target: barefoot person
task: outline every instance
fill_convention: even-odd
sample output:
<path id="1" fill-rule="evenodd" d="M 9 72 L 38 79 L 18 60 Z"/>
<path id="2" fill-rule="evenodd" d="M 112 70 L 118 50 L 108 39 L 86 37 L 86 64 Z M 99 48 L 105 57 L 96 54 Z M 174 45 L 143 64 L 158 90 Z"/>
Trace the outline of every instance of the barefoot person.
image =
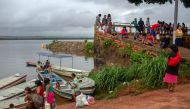
<path id="1" fill-rule="evenodd" d="M 166 73 L 163 81 L 168 84 L 168 88 L 169 92 L 173 92 L 175 90 L 175 86 L 177 82 L 178 70 L 179 70 L 180 60 L 180 55 L 178 49 L 179 48 L 175 45 L 171 45 L 168 50 L 169 54 L 169 57 L 167 63 Z"/>

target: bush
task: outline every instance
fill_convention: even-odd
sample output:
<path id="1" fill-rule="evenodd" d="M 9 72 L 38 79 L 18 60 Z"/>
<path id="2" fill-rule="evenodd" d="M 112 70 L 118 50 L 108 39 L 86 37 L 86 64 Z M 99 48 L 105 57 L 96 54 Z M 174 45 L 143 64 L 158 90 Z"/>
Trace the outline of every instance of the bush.
<path id="1" fill-rule="evenodd" d="M 139 74 L 140 72 L 143 73 L 143 77 L 142 79 L 144 80 L 145 86 L 146 86 L 150 88 L 162 87 L 163 85 L 163 77 L 165 73 L 166 65 L 166 57 L 162 56 L 157 56 L 159 57 L 155 57 L 149 60 L 142 61 L 144 62 L 143 63 L 141 67 L 141 69 L 139 69 Z"/>
<path id="2" fill-rule="evenodd" d="M 127 70 L 126 68 L 118 67 L 104 67 L 106 68 L 102 68 L 104 69 L 98 73 L 97 73 L 95 81 L 96 81 L 96 86 L 97 86 L 96 88 L 103 90 L 107 90 L 112 91 L 118 86 L 125 81 L 125 78 L 123 78 L 124 74 L 128 71 Z"/>
<path id="3" fill-rule="evenodd" d="M 85 51 L 86 53 L 90 53 L 91 54 L 93 52 L 94 46 L 93 42 L 86 42 L 85 45 Z"/>
<path id="4" fill-rule="evenodd" d="M 109 39 L 105 40 L 104 39 L 103 44 L 104 48 L 109 48 L 111 46 L 118 47 L 118 46 L 113 40 Z"/>

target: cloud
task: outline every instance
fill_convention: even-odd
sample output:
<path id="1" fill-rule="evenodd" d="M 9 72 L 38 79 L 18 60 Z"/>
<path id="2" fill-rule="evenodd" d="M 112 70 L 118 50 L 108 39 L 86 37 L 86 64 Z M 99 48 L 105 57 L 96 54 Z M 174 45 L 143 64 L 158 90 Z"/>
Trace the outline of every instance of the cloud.
<path id="1" fill-rule="evenodd" d="M 28 36 L 34 35 L 34 36 L 38 35 L 42 35 L 65 36 L 93 36 L 93 27 L 96 15 L 100 13 L 105 14 L 111 13 L 114 21 L 125 22 L 131 22 L 135 18 L 141 18 L 146 19 L 147 17 L 151 17 L 151 23 L 156 22 L 158 19 L 168 21 L 173 21 L 173 14 L 174 6 L 168 3 L 164 5 L 149 5 L 143 4 L 139 6 L 135 6 L 127 2 L 127 0 L 0 0 L 0 35 L 18 35 L 25 36 L 30 35 Z M 184 8 L 181 3 L 179 6 L 179 21 L 182 22 L 182 21 L 186 23 L 190 22 L 190 16 L 189 9 Z"/>

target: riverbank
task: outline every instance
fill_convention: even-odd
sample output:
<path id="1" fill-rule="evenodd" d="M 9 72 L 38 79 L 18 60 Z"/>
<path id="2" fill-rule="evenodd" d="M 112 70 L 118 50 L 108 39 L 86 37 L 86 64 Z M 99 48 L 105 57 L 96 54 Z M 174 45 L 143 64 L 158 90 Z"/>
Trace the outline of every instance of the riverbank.
<path id="1" fill-rule="evenodd" d="M 95 104 L 96 105 L 88 106 L 87 106 L 82 109 L 189 109 L 190 105 L 189 103 L 190 101 L 190 92 L 189 94 L 190 88 L 190 84 L 186 84 L 184 85 L 180 85 L 176 87 L 176 92 L 172 93 L 170 93 L 165 89 L 157 90 L 144 93 L 143 94 L 131 97 L 131 95 L 119 97 L 114 99 L 106 100 L 97 100 Z M 58 106 L 57 109 L 74 109 L 75 107 L 75 103 L 71 103 L 60 106 Z"/>
<path id="2" fill-rule="evenodd" d="M 51 41 L 53 42 L 49 44 L 45 47 L 48 49 L 53 52 L 58 53 L 62 53 L 74 55 L 80 56 L 84 56 L 85 55 L 85 51 L 84 46 L 85 48 L 85 42 L 83 41 Z"/>

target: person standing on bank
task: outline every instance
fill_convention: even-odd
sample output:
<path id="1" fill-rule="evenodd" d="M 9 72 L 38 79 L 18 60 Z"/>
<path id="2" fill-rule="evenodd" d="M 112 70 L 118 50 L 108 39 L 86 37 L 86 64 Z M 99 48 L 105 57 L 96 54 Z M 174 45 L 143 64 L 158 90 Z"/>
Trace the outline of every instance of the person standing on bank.
<path id="1" fill-rule="evenodd" d="M 142 33 L 144 32 L 144 27 L 145 27 L 144 22 L 141 17 L 138 23 L 139 28 L 139 32 Z"/>
<path id="2" fill-rule="evenodd" d="M 176 35 L 175 44 L 178 46 L 182 46 L 183 44 L 183 39 L 182 41 L 183 36 L 183 32 L 181 26 L 179 26 L 176 31 Z"/>
<path id="3" fill-rule="evenodd" d="M 44 81 L 46 91 L 46 95 L 45 93 L 46 97 L 45 95 L 47 102 L 50 106 L 50 109 L 54 109 L 54 105 L 55 101 L 53 89 L 53 85 L 50 80 L 49 78 L 45 78 Z"/>
<path id="4" fill-rule="evenodd" d="M 167 63 L 166 72 L 165 76 L 163 80 L 164 83 L 167 83 L 169 92 L 174 92 L 175 90 L 175 86 L 177 82 L 178 72 L 180 64 L 180 57 L 181 59 L 180 54 L 178 48 L 176 45 L 171 45 L 168 50 L 169 54 L 168 60 Z"/>
<path id="5" fill-rule="evenodd" d="M 96 29 L 99 30 L 101 26 L 101 20 L 100 22 L 101 18 L 101 14 L 97 14 L 99 15 L 96 17 Z"/>
<path id="6" fill-rule="evenodd" d="M 150 18 L 148 17 L 146 21 L 147 33 L 150 33 Z"/>

